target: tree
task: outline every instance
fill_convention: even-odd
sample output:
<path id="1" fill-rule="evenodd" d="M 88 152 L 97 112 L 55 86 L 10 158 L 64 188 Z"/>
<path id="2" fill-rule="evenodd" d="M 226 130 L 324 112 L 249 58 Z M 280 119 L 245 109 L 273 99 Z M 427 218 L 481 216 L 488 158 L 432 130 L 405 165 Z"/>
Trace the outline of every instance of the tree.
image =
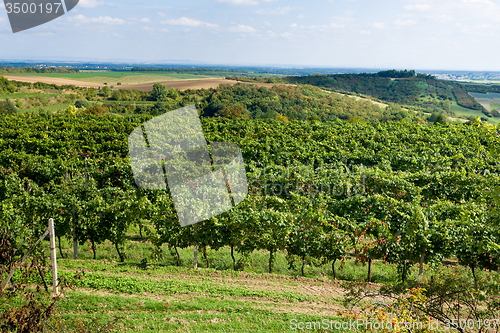
<path id="1" fill-rule="evenodd" d="M 168 91 L 168 97 L 174 99 L 174 100 L 178 98 L 179 97 L 179 93 L 176 89 L 172 87 L 171 90 Z"/>
<path id="2" fill-rule="evenodd" d="M 111 91 L 109 87 L 108 86 L 104 86 L 101 90 L 102 93 L 104 97 L 108 97 L 109 96 Z"/>
<path id="3" fill-rule="evenodd" d="M 122 99 L 121 92 L 118 90 L 113 90 L 112 95 L 112 99 L 117 100 L 115 101 L 120 101 Z"/>
<path id="4" fill-rule="evenodd" d="M 169 91 L 167 89 L 166 85 L 164 85 L 160 83 L 155 83 L 153 86 L 152 97 L 157 101 L 161 101 L 165 100 L 168 96 L 169 95 Z"/>
<path id="5" fill-rule="evenodd" d="M 89 90 L 88 88 L 86 95 L 86 99 L 90 101 L 96 96 L 96 92 L 94 88 L 90 88 Z"/>

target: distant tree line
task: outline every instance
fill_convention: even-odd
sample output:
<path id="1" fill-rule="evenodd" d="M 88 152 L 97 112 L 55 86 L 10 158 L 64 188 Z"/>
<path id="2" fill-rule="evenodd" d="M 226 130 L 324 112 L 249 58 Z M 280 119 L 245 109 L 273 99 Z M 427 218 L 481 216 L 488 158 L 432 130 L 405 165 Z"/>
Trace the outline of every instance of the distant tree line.
<path id="1" fill-rule="evenodd" d="M 468 92 L 477 93 L 487 94 L 488 93 L 500 93 L 500 85 L 498 84 L 459 84 L 462 89 Z"/>
<path id="2" fill-rule="evenodd" d="M 80 71 L 79 70 L 71 68 L 72 67 L 49 67 L 39 68 L 28 66 L 26 67 L 0 67 L 0 73 L 77 73 Z"/>
<path id="3" fill-rule="evenodd" d="M 191 68 L 187 67 L 167 68 L 149 68 L 135 67 L 130 70 L 136 72 L 163 72 L 178 73 L 189 74 L 214 73 L 223 74 L 229 71 L 233 73 L 238 72 L 244 73 L 247 71 L 240 70 L 236 70 L 221 68 Z"/>

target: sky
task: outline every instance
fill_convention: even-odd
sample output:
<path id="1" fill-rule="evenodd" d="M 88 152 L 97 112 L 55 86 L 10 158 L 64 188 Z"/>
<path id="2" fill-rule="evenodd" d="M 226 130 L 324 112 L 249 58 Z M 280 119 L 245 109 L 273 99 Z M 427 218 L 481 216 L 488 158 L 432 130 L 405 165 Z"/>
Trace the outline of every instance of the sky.
<path id="1" fill-rule="evenodd" d="M 155 0 L 141 1 L 119 0 L 80 0 L 77 7 L 58 19 L 23 32 L 12 34 L 5 7 L 0 5 L 0 60 L 54 60 L 131 61 L 147 63 L 165 62 L 228 65 L 353 68 L 375 68 L 500 71 L 500 0 L 318 0 L 306 1 L 284 0 L 189 0 L 178 1 Z"/>

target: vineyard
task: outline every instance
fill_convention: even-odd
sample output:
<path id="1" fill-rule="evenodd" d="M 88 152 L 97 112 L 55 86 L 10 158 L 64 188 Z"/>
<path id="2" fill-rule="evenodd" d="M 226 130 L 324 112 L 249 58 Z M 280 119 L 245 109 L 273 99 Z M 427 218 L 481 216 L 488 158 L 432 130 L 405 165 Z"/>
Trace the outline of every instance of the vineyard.
<path id="1" fill-rule="evenodd" d="M 132 130 L 149 120 L 152 116 L 89 116 L 32 115 L 5 116 L 0 117 L 0 172 L 1 228 L 13 236 L 12 242 L 18 253 L 24 253 L 45 230 L 48 218 L 54 218 L 60 256 L 67 252 L 63 245 L 76 239 L 80 246 L 88 243 L 94 259 L 99 258 L 98 247 L 107 242 L 112 245 L 116 260 L 124 262 L 128 255 L 124 249 L 128 231 L 134 229 L 149 240 L 155 249 L 150 262 L 169 254 L 162 249 L 169 248 L 174 256 L 173 263 L 181 265 L 180 253 L 196 245 L 209 268 L 208 252 L 230 249 L 233 271 L 243 267 L 234 257 L 247 258 L 256 251 L 267 253 L 267 270 L 272 274 L 278 255 L 304 275 L 305 262 L 330 267 L 328 275 L 335 278 L 351 258 L 367 265 L 365 281 L 371 281 L 372 263 L 376 261 L 396 267 L 399 283 L 408 283 L 415 263 L 421 266 L 418 278 L 439 275 L 443 260 L 454 258 L 469 271 L 475 282 L 482 270 L 496 270 L 500 265 L 500 230 L 498 226 L 499 177 L 500 167 L 496 158 L 499 145 L 497 128 L 479 122 L 469 125 L 431 125 L 403 122 L 391 122 L 373 125 L 340 121 L 327 122 L 271 121 L 216 118 L 201 118 L 207 142 L 233 142 L 241 147 L 247 172 L 249 195 L 242 203 L 230 211 L 197 225 L 183 228 L 179 224 L 169 191 L 146 190 L 136 187 L 128 156 L 127 139 Z"/>
<path id="2" fill-rule="evenodd" d="M 213 249 L 228 246 L 241 253 L 262 249 L 269 251 L 269 271 L 272 271 L 273 253 L 286 250 L 291 262 L 314 256 L 326 263 L 340 261 L 352 250 L 362 260 L 382 259 L 398 265 L 403 282 L 410 266 L 422 258 L 427 262 L 436 262 L 454 256 L 473 271 L 499 267 L 500 259 L 495 249 L 500 235 L 496 227 L 496 194 L 499 166 L 491 152 L 498 148 L 496 127 L 477 125 L 428 126 L 398 122 L 375 126 L 337 122 L 328 123 L 272 122 L 216 119 L 202 119 L 208 142 L 232 142 L 241 146 L 246 164 L 250 196 L 235 209 L 194 228 L 180 228 L 170 195 L 164 192 L 140 189 L 135 184 L 128 159 L 127 136 L 149 117 L 114 118 L 86 116 L 6 116 L 1 118 L 0 146 L 2 220 L 7 229 L 19 237 L 16 243 L 22 246 L 41 234 L 49 217 L 57 220 L 56 234 L 59 238 L 76 236 L 81 245 L 89 240 L 93 245 L 108 240 L 114 244 L 119 258 L 123 261 L 124 234 L 131 225 L 145 226 L 151 229 L 151 239 L 158 246 L 166 244 L 174 249 L 196 245 Z"/>

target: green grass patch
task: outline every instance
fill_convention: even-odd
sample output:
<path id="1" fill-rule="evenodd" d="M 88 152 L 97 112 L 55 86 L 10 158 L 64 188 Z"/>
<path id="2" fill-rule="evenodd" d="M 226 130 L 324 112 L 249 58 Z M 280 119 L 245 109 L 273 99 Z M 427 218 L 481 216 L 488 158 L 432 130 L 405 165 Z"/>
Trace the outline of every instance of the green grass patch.
<path id="1" fill-rule="evenodd" d="M 203 296 L 180 300 L 160 301 L 141 296 L 133 297 L 126 297 L 119 295 L 102 295 L 68 291 L 66 299 L 61 300 L 58 307 L 57 320 L 62 321 L 79 321 L 88 324 L 93 320 L 103 323 L 119 317 L 118 331 L 125 332 L 263 332 L 281 332 L 290 330 L 290 320 L 295 319 L 314 322 L 327 318 L 331 320 L 340 320 L 336 317 L 327 317 L 316 315 L 295 315 L 291 313 L 278 313 L 270 309 L 255 308 L 252 303 L 235 300 L 229 300 Z M 280 305 L 275 304 L 276 309 Z M 335 330 L 331 332 L 339 332 Z"/>
<path id="2" fill-rule="evenodd" d="M 60 96 L 60 94 L 56 94 L 38 93 L 9 93 L 7 94 L 0 94 L 0 99 L 13 99 L 11 100 L 20 99 L 34 98 L 47 97 L 55 97 Z"/>
<path id="3" fill-rule="evenodd" d="M 61 104 L 57 104 L 46 106 L 39 106 L 30 108 L 26 108 L 18 110 L 19 113 L 34 113 L 39 112 L 43 110 L 43 112 L 49 112 L 51 113 L 60 111 L 65 109 L 70 105 L 74 105 L 74 103 L 63 103 Z"/>

